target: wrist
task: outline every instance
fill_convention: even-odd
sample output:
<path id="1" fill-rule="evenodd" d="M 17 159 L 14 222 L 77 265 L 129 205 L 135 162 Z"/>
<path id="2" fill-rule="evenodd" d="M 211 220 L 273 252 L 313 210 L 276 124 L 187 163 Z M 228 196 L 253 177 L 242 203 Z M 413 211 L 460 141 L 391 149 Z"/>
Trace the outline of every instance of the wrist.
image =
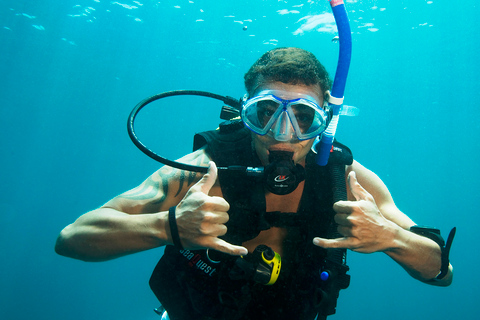
<path id="1" fill-rule="evenodd" d="M 170 244 L 169 229 L 167 226 L 168 224 L 168 214 L 169 213 L 166 211 L 150 214 L 144 214 L 137 216 L 142 220 L 138 223 L 140 228 L 145 228 L 145 237 L 157 247 L 166 245 Z"/>
<path id="2" fill-rule="evenodd" d="M 389 235 L 389 239 L 387 247 L 383 252 L 390 253 L 400 254 L 407 248 L 407 244 L 409 240 L 408 235 L 408 231 L 402 228 L 392 221 L 388 221 L 387 231 Z"/>

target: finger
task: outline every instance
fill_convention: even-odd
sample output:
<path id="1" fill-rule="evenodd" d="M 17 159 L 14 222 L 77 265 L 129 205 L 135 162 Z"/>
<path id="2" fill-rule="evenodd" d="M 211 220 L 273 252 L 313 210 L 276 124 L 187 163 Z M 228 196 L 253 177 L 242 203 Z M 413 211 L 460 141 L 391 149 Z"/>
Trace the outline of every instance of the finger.
<path id="1" fill-rule="evenodd" d="M 230 255 L 234 255 L 238 256 L 247 255 L 249 251 L 245 248 L 246 247 L 233 245 L 221 239 L 217 238 L 216 237 L 212 246 L 209 246 L 213 249 L 226 253 Z"/>
<path id="2" fill-rule="evenodd" d="M 209 224 L 215 224 L 224 225 L 229 220 L 229 216 L 227 212 L 223 211 L 220 211 L 216 212 L 206 212 L 203 218 L 203 221 Z"/>
<path id="3" fill-rule="evenodd" d="M 346 226 L 350 226 L 352 225 L 351 221 L 349 221 L 348 217 L 350 216 L 347 214 L 341 213 L 339 213 L 334 216 L 334 221 L 339 225 Z"/>
<path id="4" fill-rule="evenodd" d="M 326 239 L 317 237 L 313 239 L 313 244 L 320 247 L 328 249 L 331 248 L 342 248 L 349 249 L 354 247 L 354 243 L 353 242 L 354 238 L 348 237 L 339 238 L 335 239 Z"/>
<path id="5" fill-rule="evenodd" d="M 214 162 L 210 160 L 207 173 L 199 180 L 195 186 L 199 187 L 201 191 L 201 192 L 208 195 L 209 192 L 215 183 L 217 178 L 217 168 Z"/>
<path id="6" fill-rule="evenodd" d="M 221 212 L 226 212 L 230 209 L 230 205 L 229 204 L 224 198 L 216 196 L 213 196 L 209 198 L 209 202 L 211 206 L 212 204 L 212 211 Z"/>
<path id="7" fill-rule="evenodd" d="M 351 227 L 339 226 L 341 225 L 337 226 L 337 230 L 339 234 L 340 235 L 344 237 L 351 237 L 353 236 L 352 229 Z"/>
<path id="8" fill-rule="evenodd" d="M 203 224 L 199 227 L 198 234 L 201 236 L 213 237 L 217 237 L 222 236 L 226 234 L 228 229 L 227 228 L 224 224 L 217 224 L 209 223 L 207 224 Z"/>
<path id="9" fill-rule="evenodd" d="M 369 192 L 364 189 L 359 183 L 356 177 L 356 175 L 355 171 L 351 171 L 348 175 L 348 183 L 351 191 L 353 195 L 357 201 L 362 200 L 370 200 L 372 197 Z"/>
<path id="10" fill-rule="evenodd" d="M 338 214 L 349 214 L 353 212 L 353 207 L 354 203 L 351 202 L 353 201 L 338 201 L 334 203 L 333 207 L 334 211 Z"/>

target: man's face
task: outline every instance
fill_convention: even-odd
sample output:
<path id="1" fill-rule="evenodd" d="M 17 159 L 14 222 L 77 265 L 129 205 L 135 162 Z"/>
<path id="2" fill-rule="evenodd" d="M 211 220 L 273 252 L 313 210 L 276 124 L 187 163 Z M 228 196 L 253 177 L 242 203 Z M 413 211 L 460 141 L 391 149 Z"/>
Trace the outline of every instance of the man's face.
<path id="1" fill-rule="evenodd" d="M 294 162 L 304 165 L 306 156 L 313 145 L 314 139 L 299 141 L 301 140 L 296 139 L 284 142 L 275 140 L 272 135 L 268 134 L 262 136 L 254 133 L 252 133 L 254 147 L 263 165 L 267 165 L 270 151 L 274 150 L 289 151 L 294 153 L 293 158 Z M 280 82 L 266 82 L 256 89 L 255 94 L 263 90 L 281 90 L 292 94 L 292 97 L 287 94 L 280 97 L 283 99 L 295 99 L 297 94 L 301 94 L 308 95 L 315 99 L 318 105 L 322 106 L 324 102 L 323 99 L 323 93 L 319 85 L 315 85 L 309 86 L 301 84 L 288 84 Z"/>

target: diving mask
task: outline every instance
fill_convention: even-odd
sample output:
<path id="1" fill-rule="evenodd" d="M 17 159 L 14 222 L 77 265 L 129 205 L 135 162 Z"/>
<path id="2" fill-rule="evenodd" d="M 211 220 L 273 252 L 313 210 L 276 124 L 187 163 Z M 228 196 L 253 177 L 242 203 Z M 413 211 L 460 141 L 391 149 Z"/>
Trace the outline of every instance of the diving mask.
<path id="1" fill-rule="evenodd" d="M 271 134 L 278 141 L 289 141 L 295 138 L 299 140 L 306 140 L 311 139 L 319 135 L 326 129 L 329 119 L 328 111 L 319 106 L 313 97 L 306 95 L 278 90 L 263 90 L 257 95 L 245 101 L 242 107 L 241 117 L 246 126 L 255 133 L 261 135 Z M 282 99 L 281 96 L 296 97 L 291 100 Z"/>

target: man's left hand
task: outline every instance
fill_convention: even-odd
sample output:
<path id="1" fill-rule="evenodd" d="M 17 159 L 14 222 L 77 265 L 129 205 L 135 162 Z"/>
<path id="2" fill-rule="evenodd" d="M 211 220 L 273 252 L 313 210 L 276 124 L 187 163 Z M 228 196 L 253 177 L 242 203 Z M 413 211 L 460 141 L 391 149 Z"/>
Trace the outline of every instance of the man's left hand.
<path id="1" fill-rule="evenodd" d="M 325 248 L 344 248 L 363 253 L 369 253 L 387 250 L 392 247 L 395 231 L 395 224 L 384 217 L 378 208 L 372 195 L 361 186 L 357 180 L 355 172 L 353 171 L 348 174 L 348 182 L 351 192 L 357 201 L 339 201 L 334 204 L 333 208 L 336 213 L 334 219 L 338 226 L 338 232 L 344 237 L 333 239 L 326 239 L 317 237 L 313 239 L 313 243 L 318 246 Z"/>

